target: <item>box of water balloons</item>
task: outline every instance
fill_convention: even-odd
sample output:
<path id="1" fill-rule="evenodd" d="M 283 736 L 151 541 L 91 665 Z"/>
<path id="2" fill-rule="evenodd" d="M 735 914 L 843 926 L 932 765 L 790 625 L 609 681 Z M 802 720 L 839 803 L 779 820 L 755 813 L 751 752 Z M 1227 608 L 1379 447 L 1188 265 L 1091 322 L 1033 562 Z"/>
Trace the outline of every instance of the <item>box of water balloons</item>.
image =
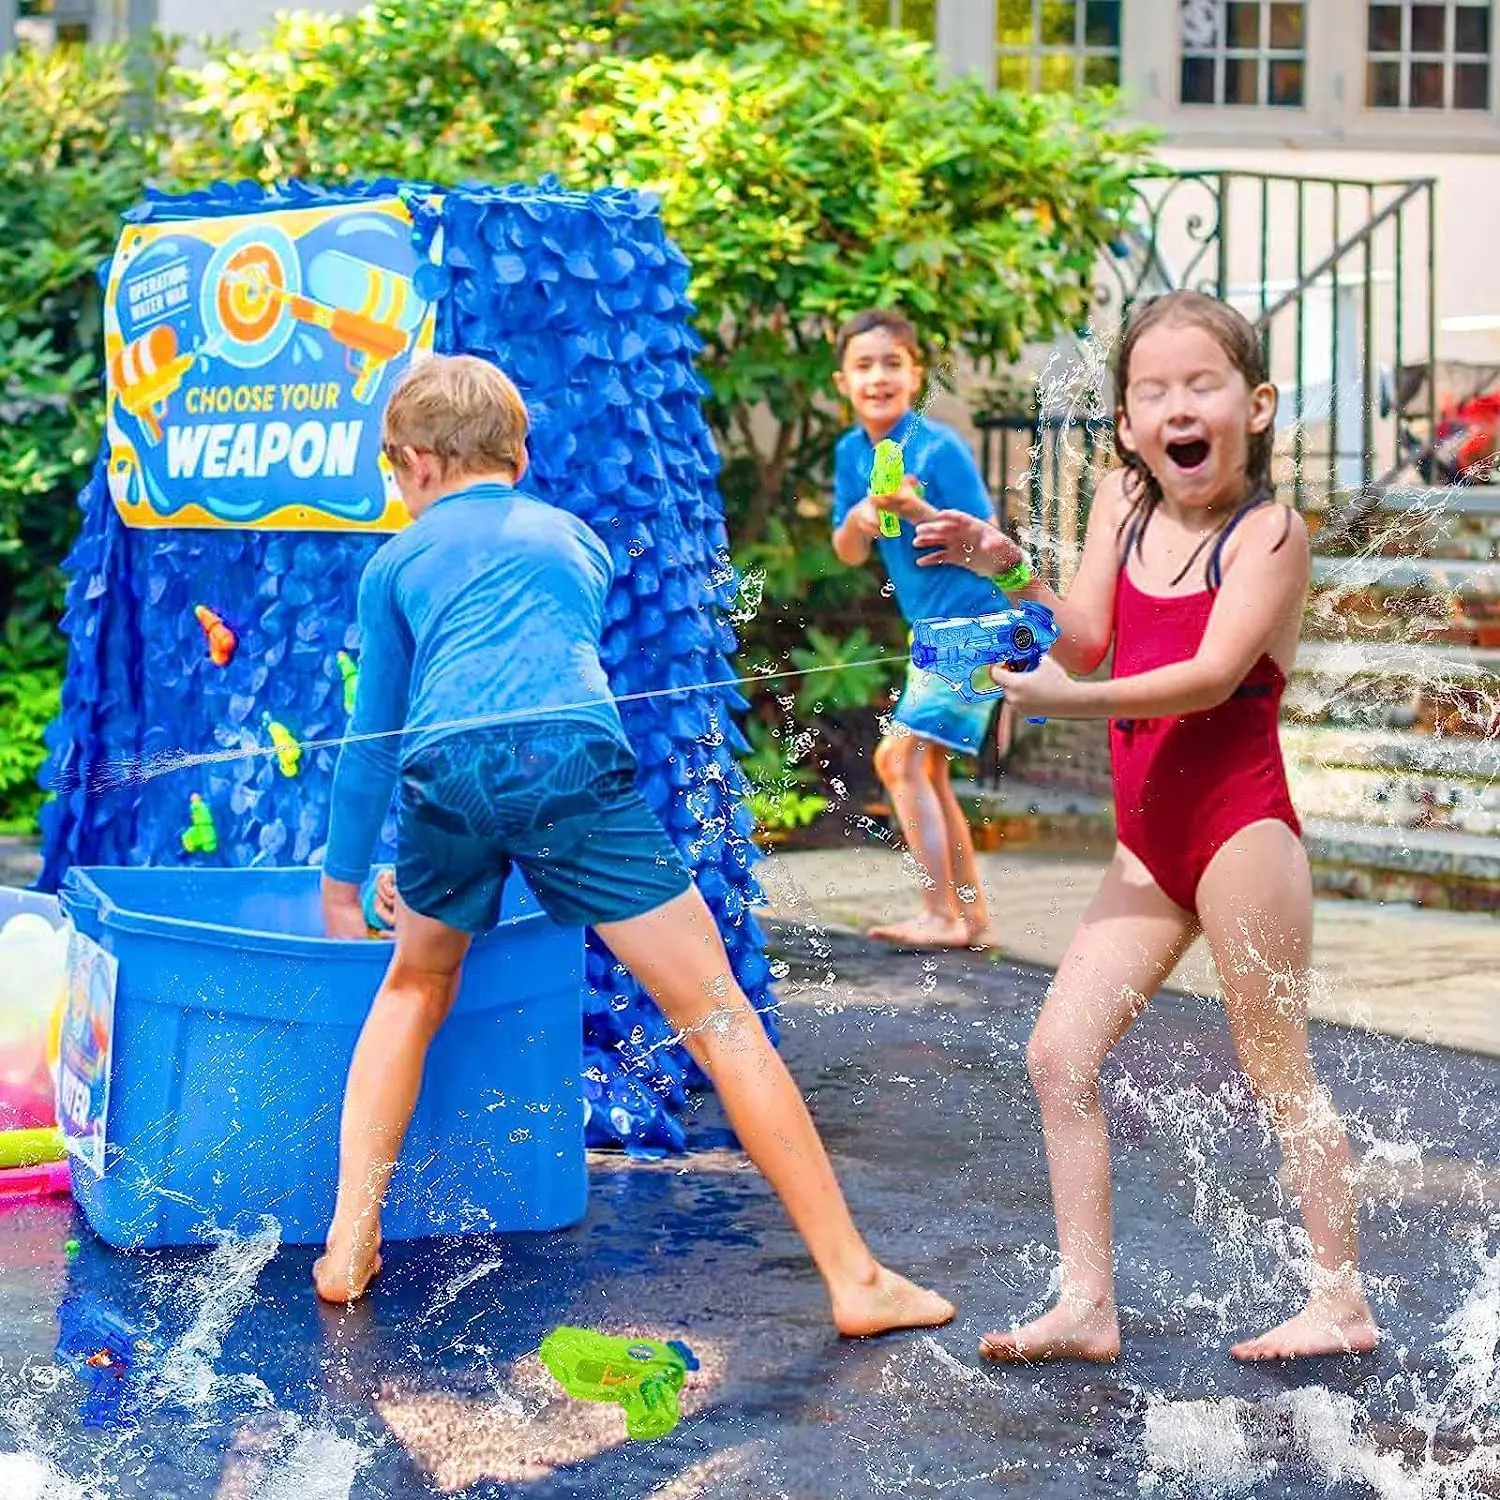
<path id="1" fill-rule="evenodd" d="M 137 1248 L 206 1242 L 221 1230 L 254 1231 L 275 1220 L 283 1243 L 320 1243 L 334 1207 L 341 1102 L 353 1047 L 392 951 L 385 940 L 337 941 L 322 937 L 317 868 L 73 867 L 60 888 L 62 910 L 79 931 L 112 957 L 114 986 L 102 1176 L 74 1159 L 73 1190 L 92 1227 L 111 1246 Z M 499 926 L 473 943 L 453 1012 L 432 1046 L 416 1115 L 392 1184 L 383 1226 L 387 1239 L 557 1228 L 581 1220 L 587 1205 L 581 1066 L 582 932 L 553 925 L 518 876 L 506 888 Z"/>
<path id="2" fill-rule="evenodd" d="M 55 1125 L 55 1071 L 67 976 L 68 932 L 55 898 L 35 892 L 0 887 L 0 1136 L 49 1129 Z"/>

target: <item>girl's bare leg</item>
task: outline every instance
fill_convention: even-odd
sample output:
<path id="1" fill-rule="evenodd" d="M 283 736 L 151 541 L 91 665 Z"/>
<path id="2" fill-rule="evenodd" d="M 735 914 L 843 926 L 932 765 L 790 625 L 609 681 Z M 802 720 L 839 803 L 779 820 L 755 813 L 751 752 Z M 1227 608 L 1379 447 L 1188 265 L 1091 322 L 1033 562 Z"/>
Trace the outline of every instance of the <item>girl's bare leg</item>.
<path id="1" fill-rule="evenodd" d="M 1024 1327 L 985 1335 L 979 1349 L 984 1356 L 1004 1362 L 1070 1358 L 1106 1361 L 1116 1358 L 1120 1344 L 1113 1271 L 1110 1166 L 1107 1124 L 1098 1092 L 1099 1073 L 1105 1058 L 1167 978 L 1196 933 L 1195 920 L 1163 894 L 1137 857 L 1118 845 L 1112 862 L 1058 970 L 1028 1047 L 1028 1069 L 1039 1100 L 1058 1229 L 1062 1287 L 1058 1302 L 1050 1311 Z"/>
<path id="2" fill-rule="evenodd" d="M 964 922 L 968 946 L 972 948 L 991 948 L 996 946 L 996 939 L 975 853 L 972 832 L 952 785 L 950 754 L 942 747 L 934 744 L 928 746 L 928 773 L 941 803 L 952 862 L 952 873 L 959 911 Z M 960 892 L 973 892 L 969 900 Z"/>
<path id="3" fill-rule="evenodd" d="M 866 1336 L 899 1328 L 934 1326 L 950 1321 L 956 1309 L 946 1300 L 878 1264 L 855 1227 L 823 1145 L 798 1089 L 732 974 L 728 957 L 709 910 L 695 887 L 654 911 L 595 929 L 599 936 L 651 994 L 714 1085 L 736 1135 L 770 1183 L 805 1242 L 829 1293 L 836 1328 L 845 1336 Z"/>
<path id="4" fill-rule="evenodd" d="M 926 872 L 918 917 L 870 928 L 868 936 L 912 948 L 954 948 L 968 946 L 966 915 L 955 890 L 952 838 L 942 796 L 929 768 L 929 753 L 935 750 L 942 760 L 941 783 L 947 784 L 946 756 L 941 749 L 911 734 L 885 736 L 875 751 L 875 768 L 888 795 L 907 850 Z"/>
<path id="5" fill-rule="evenodd" d="M 1349 1146 L 1339 1114 L 1314 1075 L 1308 1047 L 1307 982 L 1312 936 L 1312 892 L 1306 852 L 1300 840 L 1282 823 L 1267 821 L 1246 827 L 1218 852 L 1199 885 L 1198 906 L 1223 987 L 1229 1023 L 1238 1055 L 1260 1104 L 1275 1123 L 1320 1274 L 1305 1308 L 1285 1323 L 1230 1350 L 1237 1359 L 1262 1359 L 1368 1351 L 1380 1336 L 1363 1293 L 1358 1267 L 1357 1207 L 1352 1185 Z"/>
<path id="6" fill-rule="evenodd" d="M 325 1254 L 314 1264 L 314 1281 L 318 1295 L 328 1302 L 349 1303 L 361 1297 L 380 1269 L 380 1215 L 386 1192 L 419 1096 L 427 1050 L 456 998 L 461 965 L 471 940 L 467 935 L 414 912 L 397 898 L 395 947 L 388 970 L 360 1034 L 350 1067 L 341 1120 L 339 1180 L 334 1218 L 327 1235 Z"/>

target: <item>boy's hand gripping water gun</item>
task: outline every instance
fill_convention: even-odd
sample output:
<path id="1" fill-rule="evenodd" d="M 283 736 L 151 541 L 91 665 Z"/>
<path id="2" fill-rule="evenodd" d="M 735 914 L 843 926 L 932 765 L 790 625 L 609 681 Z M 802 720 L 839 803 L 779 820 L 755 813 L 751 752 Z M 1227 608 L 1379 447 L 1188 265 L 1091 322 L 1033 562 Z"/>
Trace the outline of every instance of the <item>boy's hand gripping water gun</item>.
<path id="1" fill-rule="evenodd" d="M 675 1340 L 664 1343 L 648 1339 L 608 1336 L 578 1327 L 560 1326 L 547 1335 L 538 1351 L 544 1364 L 572 1398 L 617 1403 L 624 1408 L 629 1438 L 654 1439 L 673 1431 L 679 1420 L 678 1394 L 688 1371 L 699 1369 L 699 1362 L 685 1343 Z"/>
<path id="2" fill-rule="evenodd" d="M 875 498 L 893 496 L 899 493 L 905 476 L 904 453 L 900 444 L 889 438 L 880 441 L 875 447 L 869 489 L 870 495 Z M 881 508 L 879 512 L 880 535 L 890 538 L 898 537 L 900 533 L 900 518 L 895 512 Z M 924 489 L 919 481 L 915 481 L 919 497 Z"/>
<path id="3" fill-rule="evenodd" d="M 967 703 L 1002 697 L 1004 690 L 994 684 L 988 673 L 989 666 L 1001 666 L 1013 671 L 1033 671 L 1061 633 L 1049 608 L 1025 599 L 1018 605 L 976 617 L 941 620 L 918 620 L 912 630 L 911 660 L 914 666 L 944 678 Z M 982 673 L 982 684 L 974 681 Z"/>

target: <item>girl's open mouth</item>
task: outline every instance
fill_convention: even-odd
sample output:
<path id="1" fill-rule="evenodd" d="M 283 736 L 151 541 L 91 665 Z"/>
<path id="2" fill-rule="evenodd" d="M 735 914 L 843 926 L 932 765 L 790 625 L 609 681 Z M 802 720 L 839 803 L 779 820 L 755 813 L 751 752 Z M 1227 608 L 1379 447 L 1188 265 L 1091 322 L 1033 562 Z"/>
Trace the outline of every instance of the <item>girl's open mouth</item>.
<path id="1" fill-rule="evenodd" d="M 1179 470 L 1188 471 L 1196 470 L 1206 462 L 1210 449 L 1208 441 L 1201 438 L 1168 443 L 1166 447 L 1167 456 Z"/>

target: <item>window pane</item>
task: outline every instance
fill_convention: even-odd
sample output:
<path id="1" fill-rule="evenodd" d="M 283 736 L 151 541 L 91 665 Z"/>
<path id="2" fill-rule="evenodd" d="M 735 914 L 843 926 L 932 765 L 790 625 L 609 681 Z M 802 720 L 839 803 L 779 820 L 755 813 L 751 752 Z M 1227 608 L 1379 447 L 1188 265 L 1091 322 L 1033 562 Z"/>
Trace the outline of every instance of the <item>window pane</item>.
<path id="1" fill-rule="evenodd" d="M 1454 95 L 1454 108 L 1459 109 L 1485 110 L 1489 108 L 1489 68 L 1487 64 L 1466 63 L 1455 66 Z"/>
<path id="2" fill-rule="evenodd" d="M 1454 48 L 1456 52 L 1489 55 L 1490 14 L 1488 5 L 1460 5 L 1455 12 L 1455 37 Z"/>
<path id="3" fill-rule="evenodd" d="M 1029 91 L 1031 87 L 1030 60 L 1027 56 L 1000 56 L 997 60 L 997 84 L 999 88 L 1020 91 Z"/>
<path id="4" fill-rule="evenodd" d="M 887 0 L 859 0 L 858 10 L 861 18 L 868 24 L 882 28 L 889 25 L 890 6 Z"/>
<path id="5" fill-rule="evenodd" d="M 1373 4 L 1368 7 L 1368 48 L 1371 53 L 1400 52 L 1401 48 L 1401 8 L 1396 4 Z"/>
<path id="6" fill-rule="evenodd" d="M 1301 51 L 1304 46 L 1304 8 L 1303 4 L 1277 3 L 1270 6 L 1270 48 Z"/>
<path id="7" fill-rule="evenodd" d="M 1183 57 L 1181 68 L 1181 101 L 1186 104 L 1210 104 L 1215 102 L 1214 77 L 1215 65 L 1212 57 Z"/>
<path id="8" fill-rule="evenodd" d="M 1220 30 L 1221 12 L 1216 0 L 1180 0 L 1179 24 L 1181 45 L 1184 51 L 1203 51 L 1215 49 L 1221 42 Z"/>
<path id="9" fill-rule="evenodd" d="M 1227 58 L 1225 62 L 1224 102 L 1230 104 L 1253 105 L 1259 103 L 1259 60 L 1254 58 Z"/>
<path id="10" fill-rule="evenodd" d="M 901 0 L 899 12 L 900 24 L 902 28 L 928 40 L 934 40 L 936 36 L 936 0 Z"/>
<path id="11" fill-rule="evenodd" d="M 1412 62 L 1409 71 L 1409 106 L 1415 108 L 1428 108 L 1441 109 L 1445 106 L 1444 91 L 1444 64 L 1433 62 Z"/>
<path id="12" fill-rule="evenodd" d="M 1088 0 L 1086 12 L 1085 33 L 1085 42 L 1087 46 L 1109 47 L 1114 48 L 1120 46 L 1120 0 Z"/>
<path id="13" fill-rule="evenodd" d="M 1073 46 L 1076 42 L 1076 27 L 1077 23 L 1076 8 L 1072 0 L 1043 0 L 1041 11 L 1041 41 L 1046 46 Z"/>
<path id="14" fill-rule="evenodd" d="M 997 0 L 997 43 L 1013 47 L 1028 47 L 1034 43 L 1033 11 L 1031 0 Z"/>
<path id="15" fill-rule="evenodd" d="M 1412 52 L 1442 53 L 1446 46 L 1446 7 L 1441 4 L 1414 4 L 1411 8 L 1411 48 Z"/>
<path id="16" fill-rule="evenodd" d="M 1302 60 L 1272 60 L 1269 65 L 1269 103 L 1276 106 L 1300 107 L 1303 103 L 1304 69 Z"/>
<path id="17" fill-rule="evenodd" d="M 1367 106 L 1371 108 L 1400 108 L 1400 93 L 1401 76 L 1399 62 L 1370 62 L 1367 73 Z"/>
<path id="18" fill-rule="evenodd" d="M 1258 0 L 1230 0 L 1225 7 L 1227 24 L 1226 29 L 1227 45 L 1238 48 L 1255 49 L 1261 45 L 1260 27 L 1261 7 Z"/>
<path id="19" fill-rule="evenodd" d="M 1076 87 L 1075 54 L 1045 54 L 1040 61 L 1040 90 L 1044 92 L 1071 93 Z"/>
<path id="20" fill-rule="evenodd" d="M 1119 83 L 1120 61 L 1118 56 L 1089 56 L 1085 58 L 1084 71 L 1084 82 L 1088 87 L 1117 87 Z"/>

